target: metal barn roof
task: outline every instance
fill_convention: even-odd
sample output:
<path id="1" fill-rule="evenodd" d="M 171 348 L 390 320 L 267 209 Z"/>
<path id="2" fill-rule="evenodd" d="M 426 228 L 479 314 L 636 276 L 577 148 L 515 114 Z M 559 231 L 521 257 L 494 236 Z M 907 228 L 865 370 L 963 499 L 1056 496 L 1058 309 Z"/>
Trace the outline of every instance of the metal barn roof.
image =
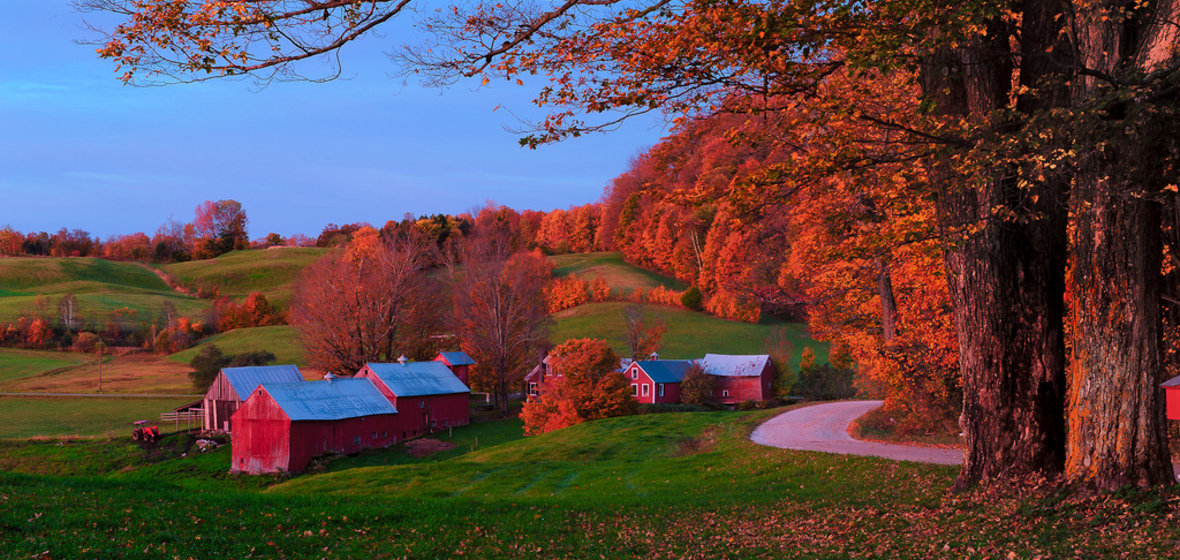
<path id="1" fill-rule="evenodd" d="M 475 365 L 476 362 L 468 355 L 464 352 L 460 351 L 454 352 L 440 352 L 439 355 L 443 357 L 451 366 L 468 365 Z"/>
<path id="2" fill-rule="evenodd" d="M 637 361 L 635 362 L 648 376 L 654 383 L 677 383 L 682 382 L 687 372 L 691 367 L 694 362 L 686 360 L 650 360 L 648 361 Z"/>
<path id="3" fill-rule="evenodd" d="M 369 379 L 342 378 L 333 380 L 285 383 L 263 383 L 262 387 L 292 421 L 317 420 L 337 420 L 357 417 L 397 413 L 396 409 Z"/>
<path id="4" fill-rule="evenodd" d="M 1170 379 L 1161 384 L 1160 387 L 1180 387 L 1180 376 L 1177 376 Z"/>
<path id="5" fill-rule="evenodd" d="M 424 362 L 388 363 L 370 363 L 366 364 L 389 388 L 398 397 L 437 395 L 469 392 L 471 390 L 455 376 L 448 367 L 441 362 Z"/>
<path id="6" fill-rule="evenodd" d="M 251 366 L 222 368 L 222 372 L 237 394 L 239 399 L 244 400 L 262 383 L 281 383 L 304 382 L 304 378 L 296 365 L 275 365 L 273 366 Z"/>
<path id="7" fill-rule="evenodd" d="M 736 377 L 759 376 L 769 361 L 769 355 L 733 355 L 707 354 L 699 362 L 706 373 L 715 376 Z"/>

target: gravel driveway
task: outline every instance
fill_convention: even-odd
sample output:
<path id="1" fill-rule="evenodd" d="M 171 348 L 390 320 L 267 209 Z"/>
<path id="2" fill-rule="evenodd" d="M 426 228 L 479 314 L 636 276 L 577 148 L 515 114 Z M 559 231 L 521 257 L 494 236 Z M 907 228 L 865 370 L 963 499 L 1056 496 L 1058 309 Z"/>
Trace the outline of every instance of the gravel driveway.
<path id="1" fill-rule="evenodd" d="M 788 449 L 819 451 L 833 453 L 883 457 L 888 459 L 948 465 L 958 465 L 962 463 L 963 451 L 959 449 L 948 449 L 877 443 L 853 439 L 848 433 L 848 426 L 854 419 L 882 405 L 883 401 L 849 401 L 815 405 L 794 409 L 775 417 L 756 428 L 750 437 L 754 443 Z"/>

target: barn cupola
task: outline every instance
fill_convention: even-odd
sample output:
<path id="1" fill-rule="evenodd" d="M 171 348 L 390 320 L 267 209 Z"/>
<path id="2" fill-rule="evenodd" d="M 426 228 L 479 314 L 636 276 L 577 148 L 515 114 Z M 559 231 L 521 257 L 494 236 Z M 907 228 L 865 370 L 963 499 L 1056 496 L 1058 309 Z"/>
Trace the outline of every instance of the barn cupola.
<path id="1" fill-rule="evenodd" d="M 329 371 L 324 375 L 323 379 L 330 382 L 331 381 L 340 377 L 336 375 Z"/>
<path id="2" fill-rule="evenodd" d="M 650 356 L 650 360 L 654 361 L 658 361 L 659 360 L 659 356 L 657 352 L 652 352 Z"/>
<path id="3" fill-rule="evenodd" d="M 403 354 L 397 359 L 397 363 L 404 364 L 408 362 L 408 358 Z"/>

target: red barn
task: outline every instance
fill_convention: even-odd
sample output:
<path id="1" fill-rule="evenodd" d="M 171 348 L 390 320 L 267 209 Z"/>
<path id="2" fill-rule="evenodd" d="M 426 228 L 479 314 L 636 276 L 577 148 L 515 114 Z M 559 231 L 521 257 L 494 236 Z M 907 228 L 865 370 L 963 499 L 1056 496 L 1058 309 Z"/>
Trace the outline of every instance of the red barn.
<path id="1" fill-rule="evenodd" d="M 204 417 L 204 427 L 209 430 L 231 431 L 231 417 L 246 398 L 250 396 L 261 383 L 284 383 L 303 382 L 304 378 L 297 366 L 291 365 L 235 367 L 221 369 L 203 399 Z"/>
<path id="2" fill-rule="evenodd" d="M 768 355 L 729 355 L 707 354 L 699 362 L 706 374 L 713 378 L 713 400 L 723 404 L 734 404 L 749 400 L 755 401 L 772 399 L 775 369 Z"/>
<path id="3" fill-rule="evenodd" d="M 449 368 L 460 381 L 466 385 L 469 385 L 468 378 L 468 367 L 475 365 L 474 360 L 464 352 L 459 351 L 457 352 L 440 352 L 433 361 L 441 362 Z"/>
<path id="4" fill-rule="evenodd" d="M 370 379 L 378 389 L 399 412 L 398 438 L 405 439 L 450 427 L 469 424 L 469 403 L 470 389 L 441 362 L 367 363 L 354 377 Z"/>
<path id="5" fill-rule="evenodd" d="M 1171 420 L 1180 420 L 1180 376 L 1176 376 L 1160 385 L 1165 391 L 1167 418 Z"/>
<path id="6" fill-rule="evenodd" d="M 234 428 L 232 446 L 231 471 L 255 474 L 278 472 L 302 472 L 312 458 L 327 454 L 352 454 L 367 448 L 386 447 L 398 442 L 398 411 L 369 379 L 338 379 L 291 383 L 265 383 L 259 386 L 231 417 Z"/>
<path id="7" fill-rule="evenodd" d="M 686 360 L 648 360 L 633 362 L 624 370 L 624 374 L 630 381 L 635 398 L 641 403 L 680 403 L 680 385 L 693 362 Z"/>

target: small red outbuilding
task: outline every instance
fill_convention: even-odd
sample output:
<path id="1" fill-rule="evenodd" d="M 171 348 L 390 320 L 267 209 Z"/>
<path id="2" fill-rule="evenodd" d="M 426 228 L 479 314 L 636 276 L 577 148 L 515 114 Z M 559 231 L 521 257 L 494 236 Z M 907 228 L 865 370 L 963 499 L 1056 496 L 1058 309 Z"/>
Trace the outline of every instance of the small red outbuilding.
<path id="1" fill-rule="evenodd" d="M 1176 376 L 1160 385 L 1165 391 L 1167 418 L 1171 420 L 1180 420 L 1180 376 Z"/>
<path id="2" fill-rule="evenodd" d="M 475 361 L 468 355 L 464 352 L 460 351 L 454 352 L 440 352 L 433 361 L 442 363 L 448 367 L 463 384 L 468 385 L 468 381 L 469 367 L 475 365 Z"/>
<path id="3" fill-rule="evenodd" d="M 327 454 L 351 454 L 367 448 L 386 447 L 398 442 L 399 429 L 397 410 L 372 382 L 366 379 L 338 379 L 291 383 L 263 383 L 254 390 L 233 415 L 233 434 L 231 471 L 255 474 L 278 472 L 302 472 L 312 458 Z"/>

